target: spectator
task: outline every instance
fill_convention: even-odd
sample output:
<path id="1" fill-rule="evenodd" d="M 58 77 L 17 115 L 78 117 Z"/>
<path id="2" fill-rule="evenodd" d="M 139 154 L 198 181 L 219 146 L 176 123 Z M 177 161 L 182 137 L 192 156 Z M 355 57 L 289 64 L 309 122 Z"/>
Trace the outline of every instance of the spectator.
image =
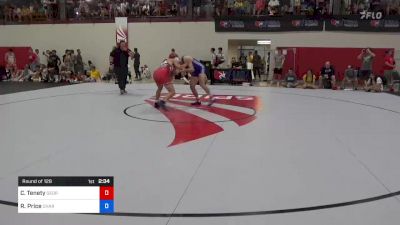
<path id="1" fill-rule="evenodd" d="M 277 15 L 279 12 L 280 3 L 279 0 L 270 0 L 268 4 L 269 15 Z"/>
<path id="2" fill-rule="evenodd" d="M 289 69 L 284 81 L 282 83 L 283 87 L 290 88 L 296 88 L 298 84 L 297 79 L 297 77 L 292 68 Z"/>
<path id="3" fill-rule="evenodd" d="M 72 50 L 66 50 L 66 54 L 63 57 L 63 61 L 65 68 L 66 66 L 66 71 L 69 71 L 73 73 L 75 71 L 74 66 L 75 68 L 75 61 Z"/>
<path id="4" fill-rule="evenodd" d="M 234 5 L 235 11 L 235 15 L 236 15 L 240 16 L 245 15 L 245 4 L 244 0 L 235 0 Z"/>
<path id="5" fill-rule="evenodd" d="M 296 15 L 300 15 L 301 11 L 301 0 L 294 0 L 293 9 L 291 10 L 292 12 L 292 14 Z"/>
<path id="6" fill-rule="evenodd" d="M 155 5 L 155 7 L 153 7 L 149 8 L 154 10 L 149 10 L 152 11 L 151 14 L 153 16 L 161 16 L 161 6 L 162 2 L 160 1 L 158 1 L 154 3 Z"/>
<path id="7" fill-rule="evenodd" d="M 241 63 L 239 62 L 241 61 L 237 61 L 235 57 L 232 57 L 231 62 L 231 68 L 234 69 L 241 69 L 242 67 Z"/>
<path id="8" fill-rule="evenodd" d="M 345 89 L 347 83 L 351 83 L 353 90 L 357 90 L 358 82 L 356 71 L 355 72 L 351 65 L 348 65 L 348 66 L 344 73 L 344 78 L 342 82 L 342 89 Z"/>
<path id="9" fill-rule="evenodd" d="M 192 0 L 194 16 L 199 17 L 201 13 L 201 0 Z"/>
<path id="10" fill-rule="evenodd" d="M 146 64 L 142 67 L 141 68 L 141 73 L 146 79 L 150 79 L 151 77 L 151 73 L 149 68 Z"/>
<path id="11" fill-rule="evenodd" d="M 223 14 L 224 4 L 225 1 L 223 0 L 215 0 L 214 9 L 214 14 L 216 17 L 220 17 Z"/>
<path id="12" fill-rule="evenodd" d="M 168 57 L 169 58 L 174 58 L 179 57 L 174 48 L 172 48 L 170 53 Z"/>
<path id="13" fill-rule="evenodd" d="M 137 48 L 134 48 L 134 53 L 133 55 L 134 63 L 135 79 L 137 80 L 141 80 L 140 66 L 140 55 Z"/>
<path id="14" fill-rule="evenodd" d="M 65 64 L 63 65 L 61 65 L 60 70 L 60 81 L 67 81 L 73 84 L 75 76 L 74 78 L 73 73 Z"/>
<path id="15" fill-rule="evenodd" d="M 143 5 L 142 10 L 142 16 L 150 16 L 150 3 L 149 1 L 145 1 L 147 2 Z"/>
<path id="16" fill-rule="evenodd" d="M 35 70 L 37 65 L 39 65 L 38 58 L 37 54 L 31 49 L 29 49 L 28 55 L 29 65 L 28 65 L 30 70 L 33 71 Z"/>
<path id="17" fill-rule="evenodd" d="M 187 14 L 187 10 L 188 0 L 179 0 L 179 5 L 180 9 L 179 7 L 180 16 L 185 17 Z"/>
<path id="18" fill-rule="evenodd" d="M 18 22 L 21 22 L 22 20 L 22 11 L 20 7 L 16 7 L 15 9 L 14 7 L 14 19 L 15 17 L 18 18 Z"/>
<path id="19" fill-rule="evenodd" d="M 116 80 L 116 77 L 114 72 L 112 68 L 110 67 L 106 74 L 105 73 L 105 77 L 104 75 L 102 79 L 104 81 L 109 81 L 113 79 Z"/>
<path id="20" fill-rule="evenodd" d="M 361 63 L 361 67 L 359 71 L 359 78 L 364 81 L 364 85 L 366 85 L 366 82 L 369 78 L 373 70 L 373 64 L 375 56 L 375 55 L 371 50 L 370 48 L 365 48 L 367 49 L 362 49 L 361 53 L 358 55 L 358 59 L 362 61 Z"/>
<path id="21" fill-rule="evenodd" d="M 234 14 L 234 8 L 235 0 L 226 0 L 224 8 L 225 7 L 227 8 L 226 11 L 226 15 L 230 16 Z"/>
<path id="22" fill-rule="evenodd" d="M 17 71 L 17 63 L 16 56 L 12 48 L 11 48 L 5 53 L 4 58 L 6 66 L 6 70 L 8 70 L 10 72 L 11 76 L 15 76 L 14 75 Z"/>
<path id="23" fill-rule="evenodd" d="M 2 65 L 0 63 L 0 81 L 7 80 L 7 73 L 6 68 Z"/>
<path id="24" fill-rule="evenodd" d="M 90 70 L 90 76 L 87 81 L 92 82 L 100 82 L 101 80 L 101 75 L 99 70 L 97 70 L 95 66 L 92 66 Z"/>
<path id="25" fill-rule="evenodd" d="M 383 82 L 381 78 L 381 77 L 373 75 L 372 72 L 369 78 L 366 83 L 365 88 L 366 91 L 368 92 L 372 91 L 373 92 L 379 92 L 383 91 Z"/>
<path id="26" fill-rule="evenodd" d="M 282 54 L 282 50 L 278 49 L 280 50 L 276 50 L 275 53 L 274 59 L 275 65 L 273 77 L 273 82 L 276 81 L 277 85 L 278 87 L 279 85 L 279 83 L 282 79 L 282 71 L 285 60 L 285 56 L 286 55 Z"/>
<path id="27" fill-rule="evenodd" d="M 321 69 L 320 86 L 322 83 L 322 87 L 325 89 L 335 89 L 336 82 L 335 77 L 335 71 L 333 67 L 329 61 L 327 61 L 323 67 Z"/>
<path id="28" fill-rule="evenodd" d="M 395 0 L 387 3 L 386 12 L 387 15 L 399 15 L 400 13 L 400 2 Z"/>
<path id="29" fill-rule="evenodd" d="M 132 3 L 131 10 L 131 15 L 134 16 L 139 16 L 140 14 L 140 6 L 139 1 L 135 1 Z"/>
<path id="30" fill-rule="evenodd" d="M 258 74 L 260 81 L 261 79 L 261 73 L 262 63 L 262 59 L 260 55 L 259 56 L 257 49 L 254 53 L 253 62 L 253 70 L 255 78 L 255 79 L 257 78 L 257 74 Z"/>
<path id="31" fill-rule="evenodd" d="M 18 71 L 16 76 L 15 81 L 21 81 L 19 82 L 26 81 L 30 80 L 32 76 L 35 73 L 31 70 L 30 69 L 30 65 L 26 64 L 24 68 L 24 70 L 22 70 Z"/>
<path id="32" fill-rule="evenodd" d="M 23 6 L 21 10 L 21 16 L 23 21 L 25 21 L 32 22 L 33 18 L 32 16 L 32 12 L 31 12 L 29 7 L 27 6 Z"/>
<path id="33" fill-rule="evenodd" d="M 43 56 L 44 55 L 46 59 L 46 64 L 45 62 L 46 66 L 48 63 L 49 57 L 51 53 L 51 51 L 49 50 L 47 50 L 43 52 Z"/>
<path id="34" fill-rule="evenodd" d="M 211 48 L 210 51 L 211 55 L 211 59 L 212 67 L 214 68 L 218 66 L 216 58 L 215 48 Z"/>
<path id="35" fill-rule="evenodd" d="M 220 67 L 225 61 L 225 54 L 224 56 L 222 47 L 219 47 L 218 49 L 218 53 L 216 55 L 216 67 Z"/>
<path id="36" fill-rule="evenodd" d="M 13 21 L 13 10 L 11 6 L 7 4 L 6 4 L 3 9 L 4 16 L 5 22 L 10 21 L 10 22 Z"/>
<path id="37" fill-rule="evenodd" d="M 253 51 L 249 51 L 247 58 L 247 65 L 246 63 L 247 69 L 251 71 L 251 76 L 254 81 L 255 76 L 254 78 L 253 67 L 254 56 L 252 52 Z"/>
<path id="38" fill-rule="evenodd" d="M 386 53 L 384 60 L 384 64 L 383 68 L 384 76 L 386 80 L 388 87 L 392 88 L 393 82 L 393 75 L 396 71 L 395 72 L 396 64 L 394 58 L 393 50 L 387 50 Z"/>
<path id="39" fill-rule="evenodd" d="M 37 57 L 37 64 L 40 65 L 41 65 L 42 61 L 41 63 L 40 53 L 39 49 L 35 49 L 35 53 Z"/>
<path id="40" fill-rule="evenodd" d="M 89 69 L 88 70 L 88 71 L 91 70 L 92 67 L 95 66 L 91 60 L 88 60 L 88 64 L 87 64 Z"/>
<path id="41" fill-rule="evenodd" d="M 176 1 L 174 1 L 173 4 L 172 4 L 170 9 L 169 12 L 172 16 L 177 16 L 178 14 L 178 5 Z"/>
<path id="42" fill-rule="evenodd" d="M 373 0 L 371 1 L 370 2 L 370 10 L 376 12 L 382 9 L 381 6 L 381 0 Z"/>
<path id="43" fill-rule="evenodd" d="M 317 88 L 315 86 L 316 76 L 311 69 L 308 69 L 306 73 L 307 74 L 304 74 L 302 78 L 304 82 L 303 87 L 305 89 L 313 89 Z"/>
<path id="44" fill-rule="evenodd" d="M 77 55 L 73 58 L 75 58 L 74 61 L 74 73 L 78 75 L 79 77 L 79 75 L 83 75 L 84 73 L 84 65 L 83 58 L 81 54 L 81 50 L 79 49 L 77 49 Z"/>
<path id="45" fill-rule="evenodd" d="M 263 14 L 266 7 L 266 0 L 256 0 L 256 15 L 260 15 Z"/>
<path id="46" fill-rule="evenodd" d="M 41 69 L 46 67 L 43 65 L 38 65 L 35 70 L 30 80 L 36 82 L 40 82 L 42 79 L 42 70 L 44 69 Z"/>
<path id="47" fill-rule="evenodd" d="M 245 68 L 247 68 L 247 57 L 243 54 L 245 53 L 241 52 L 239 58 L 239 62 L 240 62 L 242 67 Z"/>
<path id="48" fill-rule="evenodd" d="M 59 70 L 61 63 L 61 61 L 57 54 L 56 50 L 52 50 L 49 56 L 48 57 L 48 62 L 47 71 L 48 73 L 46 79 L 45 77 L 45 82 L 51 82 L 56 81 L 56 79 L 59 74 Z"/>

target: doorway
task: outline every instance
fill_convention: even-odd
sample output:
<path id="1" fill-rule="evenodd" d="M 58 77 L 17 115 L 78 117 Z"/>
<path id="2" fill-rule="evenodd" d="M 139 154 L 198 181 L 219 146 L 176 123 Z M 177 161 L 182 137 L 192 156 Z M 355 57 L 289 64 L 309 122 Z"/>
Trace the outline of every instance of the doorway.
<path id="1" fill-rule="evenodd" d="M 271 48 L 271 42 L 268 40 L 261 41 L 259 40 L 248 40 L 232 39 L 228 41 L 228 53 L 229 65 L 232 65 L 232 61 L 239 61 L 241 66 L 244 68 L 247 68 L 246 61 L 247 63 L 247 58 L 250 52 L 254 54 L 257 50 L 258 55 L 262 58 L 261 73 L 261 78 L 257 76 L 256 80 L 262 81 L 266 81 L 270 73 L 271 56 L 273 56 Z"/>

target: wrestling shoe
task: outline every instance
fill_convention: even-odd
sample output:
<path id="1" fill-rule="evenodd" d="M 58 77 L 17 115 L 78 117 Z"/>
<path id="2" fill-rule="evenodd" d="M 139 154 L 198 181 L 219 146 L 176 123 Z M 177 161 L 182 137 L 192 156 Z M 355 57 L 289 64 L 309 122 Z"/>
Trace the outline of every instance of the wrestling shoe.
<path id="1" fill-rule="evenodd" d="M 200 101 L 196 101 L 196 102 L 190 104 L 193 106 L 200 106 L 201 104 L 201 102 Z"/>

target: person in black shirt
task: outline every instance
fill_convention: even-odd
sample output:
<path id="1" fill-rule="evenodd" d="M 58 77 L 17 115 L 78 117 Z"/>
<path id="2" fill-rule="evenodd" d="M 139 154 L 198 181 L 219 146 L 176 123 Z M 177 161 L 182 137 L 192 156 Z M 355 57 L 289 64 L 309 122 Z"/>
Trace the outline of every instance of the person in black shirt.
<path id="1" fill-rule="evenodd" d="M 242 66 L 240 62 L 235 60 L 237 59 L 234 57 L 232 57 L 231 62 L 231 68 L 234 69 L 242 69 Z"/>
<path id="2" fill-rule="evenodd" d="M 7 72 L 5 67 L 1 65 L 0 66 L 0 81 L 5 80 L 7 79 L 6 74 L 7 76 Z"/>
<path id="3" fill-rule="evenodd" d="M 321 69 L 320 86 L 322 82 L 322 87 L 325 89 L 334 89 L 335 87 L 335 71 L 333 67 L 328 60 L 323 67 Z"/>
<path id="4" fill-rule="evenodd" d="M 56 50 L 52 50 L 48 56 L 48 66 L 47 64 L 48 70 L 48 76 L 45 80 L 45 81 L 50 82 L 54 81 L 55 77 L 55 75 L 58 75 L 59 73 L 59 66 L 61 65 L 61 61 L 59 57 L 57 55 Z"/>
<path id="5" fill-rule="evenodd" d="M 141 73 L 139 67 L 140 69 L 140 54 L 138 53 L 138 49 L 136 48 L 134 48 L 134 55 L 133 53 L 134 64 L 135 78 L 139 80 L 141 80 Z"/>
<path id="6" fill-rule="evenodd" d="M 253 72 L 256 80 L 257 76 L 257 73 L 261 82 L 261 73 L 262 63 L 262 59 L 260 55 L 259 56 L 257 49 L 254 53 L 253 63 L 254 67 L 253 65 Z"/>
<path id="7" fill-rule="evenodd" d="M 133 52 L 128 48 L 126 43 L 125 41 L 121 41 L 117 46 L 110 54 L 110 66 L 114 71 L 117 77 L 117 78 L 121 96 L 122 95 L 127 93 L 125 89 L 126 87 L 128 72 L 128 62 L 130 57 L 133 58 Z"/>

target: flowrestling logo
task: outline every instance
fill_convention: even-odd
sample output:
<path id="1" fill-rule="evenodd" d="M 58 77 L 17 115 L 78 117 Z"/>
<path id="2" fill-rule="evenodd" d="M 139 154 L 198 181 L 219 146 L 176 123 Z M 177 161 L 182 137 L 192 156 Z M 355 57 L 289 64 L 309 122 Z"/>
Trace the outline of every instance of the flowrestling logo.
<path id="1" fill-rule="evenodd" d="M 225 122 L 232 122 L 240 127 L 248 124 L 254 121 L 257 113 L 261 108 L 259 97 L 255 96 L 223 95 L 214 95 L 215 103 L 211 107 L 206 105 L 210 98 L 207 96 L 201 96 L 200 100 L 204 104 L 200 106 L 193 106 L 190 104 L 195 99 L 193 95 L 189 94 L 176 94 L 168 104 L 165 109 L 158 109 L 160 113 L 168 119 L 174 127 L 175 133 L 174 140 L 169 145 L 169 147 L 200 139 L 223 131 L 224 130 L 220 125 Z M 214 115 L 218 118 L 224 118 L 223 120 L 219 119 L 213 120 L 209 118 L 205 118 L 200 115 L 204 111 L 208 114 Z M 153 106 L 154 102 L 154 98 L 145 100 L 149 105 Z M 200 113 L 193 113 L 197 111 Z"/>
<path id="2" fill-rule="evenodd" d="M 360 12 L 360 19 L 363 20 L 379 20 L 383 19 L 384 15 L 383 12 L 373 12 L 365 10 Z"/>

